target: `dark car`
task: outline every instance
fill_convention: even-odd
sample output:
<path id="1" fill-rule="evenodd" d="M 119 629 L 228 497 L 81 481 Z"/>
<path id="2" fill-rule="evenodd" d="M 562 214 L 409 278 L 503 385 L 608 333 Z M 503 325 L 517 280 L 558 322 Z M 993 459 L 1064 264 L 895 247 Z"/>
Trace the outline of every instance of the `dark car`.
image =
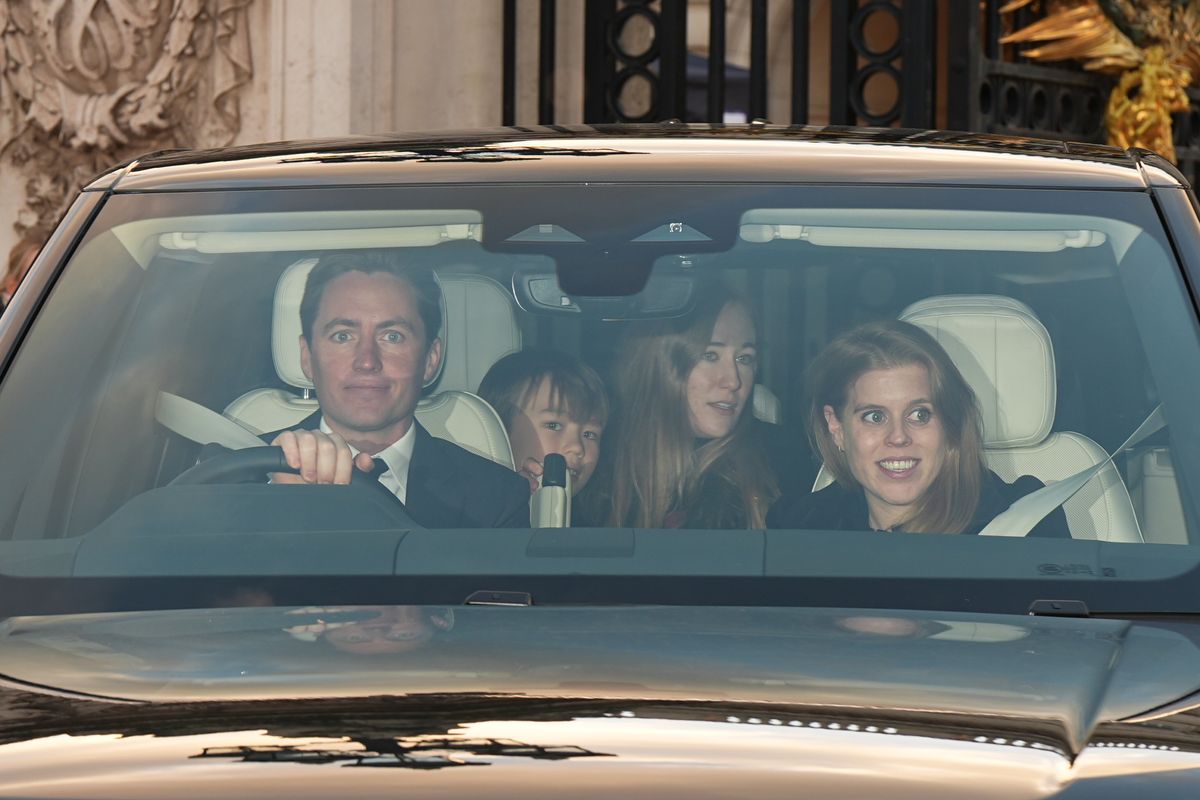
<path id="1" fill-rule="evenodd" d="M 1147 151 L 935 131 L 663 126 L 523 130 L 297 143 L 151 155 L 114 170 L 82 189 L 0 321 L 0 795 L 27 797 L 798 797 L 1195 798 L 1200 792 L 1200 548 L 1195 495 L 1200 472 L 1200 344 L 1194 288 L 1200 278 L 1200 228 L 1193 191 L 1173 165 Z M 282 449 L 301 438 L 338 473 L 319 474 Z M 410 309 L 363 319 L 399 285 L 415 299 Z M 370 414 L 382 404 L 408 410 L 392 439 Z M 363 265 L 371 259 L 406 271 L 398 284 Z M 878 343 L 899 338 L 925 355 L 896 355 Z M 535 378 L 504 382 L 536 354 Z M 354 280 L 357 306 L 333 309 Z M 874 359 L 850 365 L 869 339 Z"/>

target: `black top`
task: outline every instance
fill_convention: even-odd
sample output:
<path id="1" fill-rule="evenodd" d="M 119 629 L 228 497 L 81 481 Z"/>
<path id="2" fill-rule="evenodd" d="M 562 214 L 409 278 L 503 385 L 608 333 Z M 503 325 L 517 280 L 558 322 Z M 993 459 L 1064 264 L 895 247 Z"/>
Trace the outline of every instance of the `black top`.
<path id="1" fill-rule="evenodd" d="M 767 527 L 830 530 L 870 530 L 868 509 L 864 491 L 860 488 L 849 489 L 835 483 L 817 492 L 783 495 L 772 507 L 767 518 Z M 972 520 L 963 534 L 977 534 L 997 515 L 1005 510 L 1016 500 L 1045 486 L 1034 476 L 1021 476 L 1009 485 L 991 470 L 987 470 L 981 489 L 980 501 Z M 1028 536 L 1070 538 L 1066 515 L 1059 506 L 1034 527 Z"/>

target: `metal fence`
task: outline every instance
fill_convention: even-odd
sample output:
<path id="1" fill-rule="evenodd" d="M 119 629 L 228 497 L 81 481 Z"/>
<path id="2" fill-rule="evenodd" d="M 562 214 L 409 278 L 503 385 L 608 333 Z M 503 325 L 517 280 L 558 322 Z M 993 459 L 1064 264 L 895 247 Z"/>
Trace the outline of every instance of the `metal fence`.
<path id="1" fill-rule="evenodd" d="M 806 124 L 813 120 L 808 77 L 815 35 L 829 35 L 828 124 L 950 129 L 1100 143 L 1105 140 L 1104 114 L 1113 78 L 1084 71 L 1075 64 L 1036 65 L 1021 57 L 1015 48 L 999 44 L 1006 27 L 999 10 L 1004 0 L 831 0 L 828 31 L 814 32 L 810 0 L 771 5 L 765 0 L 749 0 L 749 66 L 728 63 L 728 5 L 726 0 L 708 0 L 707 56 L 687 52 L 688 0 L 585 0 L 583 76 L 569 78 L 582 81 L 584 122 L 714 121 L 767 118 L 769 64 L 790 64 L 789 111 L 779 123 Z M 557 0 L 538 0 L 538 124 L 555 124 L 555 80 L 569 77 L 556 74 L 555 39 Z M 1175 116 L 1175 140 L 1180 167 L 1195 182 L 1200 176 L 1200 92 L 1193 92 L 1192 111 Z M 504 0 L 503 125 L 515 123 L 517 0 Z M 783 24 L 791 26 L 789 53 L 768 53 L 768 32 Z M 889 106 L 874 109 L 868 101 L 868 85 L 881 81 L 892 83 Z M 883 14 L 895 36 L 883 43 L 866 31 Z M 1009 21 L 1009 28 L 1030 23 L 1036 13 L 1025 8 Z M 630 48 L 627 35 L 632 25 L 646 33 Z M 944 78 L 939 78 L 939 58 L 945 59 Z"/>

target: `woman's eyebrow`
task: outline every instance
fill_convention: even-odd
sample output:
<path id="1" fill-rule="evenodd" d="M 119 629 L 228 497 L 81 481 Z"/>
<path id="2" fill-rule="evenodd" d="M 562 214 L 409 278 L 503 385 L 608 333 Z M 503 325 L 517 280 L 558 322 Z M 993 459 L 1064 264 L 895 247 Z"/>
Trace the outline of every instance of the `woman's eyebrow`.
<path id="1" fill-rule="evenodd" d="M 887 410 L 882 404 L 860 404 L 853 409 L 853 413 L 869 410 Z M 904 408 L 911 408 L 918 405 L 933 405 L 931 401 L 925 398 L 919 398 L 910 401 L 904 404 Z"/>
<path id="2" fill-rule="evenodd" d="M 725 342 L 714 340 L 710 341 L 708 346 L 713 347 L 713 346 L 722 347 L 727 346 Z M 757 349 L 757 344 L 753 341 L 748 341 L 742 344 L 742 348 L 748 348 Z"/>

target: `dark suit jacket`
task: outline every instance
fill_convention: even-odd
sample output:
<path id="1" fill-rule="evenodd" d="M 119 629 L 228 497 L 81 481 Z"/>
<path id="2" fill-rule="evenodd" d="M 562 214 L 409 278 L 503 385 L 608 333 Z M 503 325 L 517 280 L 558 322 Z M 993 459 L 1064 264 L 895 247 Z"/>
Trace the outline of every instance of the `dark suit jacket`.
<path id="1" fill-rule="evenodd" d="M 528 481 L 517 473 L 445 440 L 434 437 L 414 420 L 416 434 L 407 483 L 405 507 L 414 521 L 426 528 L 529 528 L 529 492 Z M 322 414 L 317 412 L 296 425 L 295 429 L 317 430 Z M 281 431 L 263 435 L 268 443 Z"/>
<path id="2" fill-rule="evenodd" d="M 767 527 L 827 530 L 870 530 L 868 509 L 864 492 L 860 487 L 849 489 L 834 483 L 817 492 L 785 495 L 772 506 L 767 518 Z M 1010 485 L 989 469 L 985 474 L 978 507 L 972 521 L 964 533 L 977 535 L 988 522 L 1018 499 L 1045 486 L 1040 480 L 1031 476 L 1021 476 Z M 1028 535 L 1040 537 L 1070 537 L 1065 514 L 1060 507 L 1045 517 Z"/>

